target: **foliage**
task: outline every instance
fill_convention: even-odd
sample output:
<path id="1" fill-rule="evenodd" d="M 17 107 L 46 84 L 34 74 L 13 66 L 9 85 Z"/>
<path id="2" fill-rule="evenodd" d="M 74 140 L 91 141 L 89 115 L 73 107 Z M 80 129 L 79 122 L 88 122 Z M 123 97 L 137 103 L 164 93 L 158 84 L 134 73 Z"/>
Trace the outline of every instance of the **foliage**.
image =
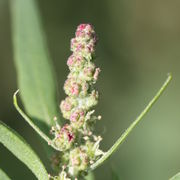
<path id="1" fill-rule="evenodd" d="M 42 163 L 39 158 L 32 149 L 26 142 L 22 137 L 13 130 L 0 121 L 0 142 L 10 151 L 21 161 L 35 174 L 38 179 L 44 179 L 44 180 L 48 179 L 48 175 L 43 164 Z"/>
<path id="2" fill-rule="evenodd" d="M 50 128 L 54 125 L 53 117 L 57 117 L 59 123 L 58 127 L 60 127 L 62 121 L 59 118 L 58 108 L 56 94 L 56 81 L 52 65 L 41 23 L 40 17 L 35 0 L 23 1 L 25 0 L 14 0 L 11 2 L 12 22 L 12 29 L 15 56 L 14 58 L 17 70 L 18 84 L 22 101 L 28 115 L 25 114 L 19 106 L 17 102 L 16 92 L 14 95 L 14 103 L 15 107 L 22 116 L 27 122 L 47 143 L 52 148 L 57 151 L 61 151 L 61 145 L 59 148 L 54 141 L 49 138 L 46 134 Z M 62 173 L 55 176 L 49 176 L 44 166 L 37 155 L 21 136 L 2 122 L 0 122 L 0 142 L 30 169 L 38 179 L 45 180 L 50 178 L 55 179 L 69 179 L 64 171 L 64 167 L 62 167 Z M 102 154 L 101 158 L 100 158 L 84 169 L 90 175 L 86 178 L 93 180 L 94 178 L 92 171 L 102 164 L 117 150 L 122 143 L 150 109 L 164 91 L 172 78 L 169 74 L 168 78 L 154 97 L 142 112 L 108 151 Z M 0 169 L 0 178 L 8 179 L 7 175 Z M 179 175 L 175 175 L 172 179 L 177 179 Z"/>
<path id="3" fill-rule="evenodd" d="M 0 168 L 0 179 L 5 180 L 10 180 L 10 178 L 5 174 L 7 173 L 3 172 Z"/>

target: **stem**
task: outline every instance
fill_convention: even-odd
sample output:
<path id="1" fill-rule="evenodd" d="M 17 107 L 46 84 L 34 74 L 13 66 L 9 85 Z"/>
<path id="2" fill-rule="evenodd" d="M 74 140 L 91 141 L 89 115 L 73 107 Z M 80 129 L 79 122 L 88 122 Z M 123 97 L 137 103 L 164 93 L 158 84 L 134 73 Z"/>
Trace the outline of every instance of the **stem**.
<path id="1" fill-rule="evenodd" d="M 58 150 L 58 149 L 53 143 L 51 139 L 39 129 L 40 128 L 36 126 L 32 121 L 21 109 L 18 105 L 17 100 L 17 93 L 20 91 L 18 90 L 14 93 L 13 98 L 13 102 L 16 109 L 21 115 L 30 126 L 41 136 L 41 138 L 45 140 L 48 144 L 49 145 L 53 147 L 54 149 Z"/>
<path id="2" fill-rule="evenodd" d="M 97 168 L 99 166 L 113 154 L 118 148 L 121 144 L 127 137 L 130 133 L 142 119 L 145 115 L 151 108 L 154 104 L 159 98 L 162 94 L 168 85 L 172 78 L 171 74 L 168 74 L 168 76 L 166 80 L 162 86 L 153 98 L 141 113 L 135 120 L 121 136 L 110 149 L 106 152 L 105 153 L 101 158 L 92 165 L 91 165 L 90 169 L 93 170 Z"/>
<path id="3" fill-rule="evenodd" d="M 169 179 L 170 180 L 176 180 L 180 179 L 180 172 L 178 173 Z"/>

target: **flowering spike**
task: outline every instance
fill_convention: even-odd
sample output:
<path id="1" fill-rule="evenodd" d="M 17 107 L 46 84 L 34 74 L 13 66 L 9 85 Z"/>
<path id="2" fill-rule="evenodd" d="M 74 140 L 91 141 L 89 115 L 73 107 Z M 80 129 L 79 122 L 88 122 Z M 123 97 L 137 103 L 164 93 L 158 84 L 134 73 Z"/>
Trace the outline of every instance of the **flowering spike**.
<path id="1" fill-rule="evenodd" d="M 64 90 L 67 97 L 61 101 L 60 106 L 61 111 L 65 119 L 69 120 L 69 124 L 65 124 L 62 128 L 53 127 L 52 132 L 54 133 L 55 137 L 53 141 L 57 147 L 63 154 L 60 161 L 55 160 L 62 163 L 59 164 L 60 172 L 61 170 L 59 177 L 70 178 L 76 178 L 80 176 L 85 173 L 92 163 L 98 160 L 102 156 L 103 152 L 99 149 L 99 145 L 101 138 L 100 136 L 96 136 L 92 133 L 94 122 L 102 116 L 95 117 L 93 107 L 97 104 L 98 100 L 98 92 L 94 89 L 94 85 L 97 81 L 100 70 L 101 69 L 96 67 L 93 61 L 95 51 L 95 47 L 97 39 L 93 27 L 89 24 L 82 24 L 78 26 L 75 34 L 75 38 L 72 38 L 71 43 L 71 47 L 72 55 L 68 58 L 67 63 L 70 71 L 65 82 L 64 86 Z M 66 167 L 67 168 L 60 168 L 60 167 Z"/>

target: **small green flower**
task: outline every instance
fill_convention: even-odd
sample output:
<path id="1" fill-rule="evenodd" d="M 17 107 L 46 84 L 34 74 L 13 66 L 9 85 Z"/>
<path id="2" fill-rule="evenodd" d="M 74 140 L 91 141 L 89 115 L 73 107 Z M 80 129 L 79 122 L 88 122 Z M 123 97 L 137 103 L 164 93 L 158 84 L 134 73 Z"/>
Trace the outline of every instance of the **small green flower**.
<path id="1" fill-rule="evenodd" d="M 54 131 L 55 137 L 53 141 L 56 147 L 59 147 L 57 148 L 61 151 L 65 151 L 69 149 L 70 149 L 70 148 L 74 142 L 75 138 L 75 134 L 72 127 L 68 124 L 65 124 L 62 128 L 58 129 L 57 129 Z"/>
<path id="2" fill-rule="evenodd" d="M 69 174 L 73 176 L 73 177 L 77 177 L 79 174 L 81 172 L 86 170 L 88 166 L 89 162 L 89 158 L 87 152 L 82 149 L 80 148 L 82 147 L 78 147 L 76 148 L 71 151 L 70 152 L 70 158 L 68 167 L 69 171 L 68 169 Z"/>

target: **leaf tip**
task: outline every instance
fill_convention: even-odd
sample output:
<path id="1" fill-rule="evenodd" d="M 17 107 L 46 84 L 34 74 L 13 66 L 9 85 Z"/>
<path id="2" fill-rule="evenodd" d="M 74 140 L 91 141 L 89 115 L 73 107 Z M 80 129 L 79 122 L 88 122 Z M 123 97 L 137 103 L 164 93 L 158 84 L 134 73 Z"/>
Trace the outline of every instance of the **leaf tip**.
<path id="1" fill-rule="evenodd" d="M 172 73 L 170 71 L 168 74 L 167 72 L 168 79 L 171 80 L 172 78 Z"/>
<path id="2" fill-rule="evenodd" d="M 19 93 L 19 89 L 17 89 L 13 95 L 13 97 L 17 97 L 15 96 Z"/>
<path id="3" fill-rule="evenodd" d="M 19 88 L 18 91 L 17 89 L 13 95 L 13 99 L 15 104 L 17 98 L 16 97 L 19 92 Z"/>

